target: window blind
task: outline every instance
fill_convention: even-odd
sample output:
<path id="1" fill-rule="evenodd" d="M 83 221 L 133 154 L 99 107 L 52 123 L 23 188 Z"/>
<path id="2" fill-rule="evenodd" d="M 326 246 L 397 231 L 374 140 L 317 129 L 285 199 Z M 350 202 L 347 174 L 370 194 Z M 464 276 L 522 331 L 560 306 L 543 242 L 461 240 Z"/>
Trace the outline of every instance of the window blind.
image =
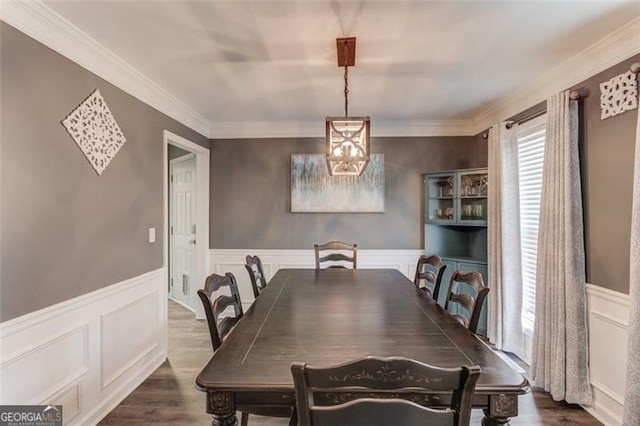
<path id="1" fill-rule="evenodd" d="M 524 332 L 532 332 L 535 318 L 536 280 L 536 270 L 538 239 L 538 226 L 539 222 L 545 140 L 546 114 L 520 125 L 517 133 L 518 143 L 520 201 L 520 213 L 523 289 L 523 303 L 522 320 Z"/>

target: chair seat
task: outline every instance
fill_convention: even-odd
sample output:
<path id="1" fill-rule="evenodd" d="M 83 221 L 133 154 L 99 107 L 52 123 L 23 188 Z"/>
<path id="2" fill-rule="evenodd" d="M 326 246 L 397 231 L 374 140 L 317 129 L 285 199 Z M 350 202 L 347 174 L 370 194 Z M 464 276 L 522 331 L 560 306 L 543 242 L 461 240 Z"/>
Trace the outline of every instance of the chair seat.
<path id="1" fill-rule="evenodd" d="M 240 426 L 248 426 L 249 415 L 255 415 L 269 417 L 286 418 L 290 419 L 289 426 L 293 426 L 297 425 L 297 414 L 295 409 L 289 406 L 277 407 L 265 407 L 258 406 L 254 407 L 245 408 L 245 410 L 241 412 L 241 419 Z"/>

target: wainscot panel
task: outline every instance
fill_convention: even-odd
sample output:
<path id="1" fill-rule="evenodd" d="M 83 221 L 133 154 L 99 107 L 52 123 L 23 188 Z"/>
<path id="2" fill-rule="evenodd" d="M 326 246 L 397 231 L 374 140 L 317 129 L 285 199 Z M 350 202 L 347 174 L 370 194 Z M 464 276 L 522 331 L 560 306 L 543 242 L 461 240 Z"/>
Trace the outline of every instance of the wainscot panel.
<path id="1" fill-rule="evenodd" d="M 0 404 L 63 404 L 64 422 L 70 425 L 82 425 L 95 424 L 119 403 L 159 366 L 167 357 L 167 297 L 164 269 L 159 269 L 0 324 Z M 132 326 L 138 328 L 132 333 Z"/>
<path id="2" fill-rule="evenodd" d="M 594 398 L 594 407 L 586 407 L 588 412 L 606 425 L 622 425 L 622 417 L 624 402 L 627 356 L 627 344 L 630 301 L 628 295 L 590 284 L 587 284 L 590 374 Z"/>

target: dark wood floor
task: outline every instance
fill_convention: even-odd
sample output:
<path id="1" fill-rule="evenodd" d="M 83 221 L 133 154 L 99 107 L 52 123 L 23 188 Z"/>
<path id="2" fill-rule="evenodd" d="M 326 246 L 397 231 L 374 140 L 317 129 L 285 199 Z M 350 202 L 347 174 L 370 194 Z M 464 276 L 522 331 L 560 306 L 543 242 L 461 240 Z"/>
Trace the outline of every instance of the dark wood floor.
<path id="1" fill-rule="evenodd" d="M 194 320 L 191 312 L 178 304 L 169 301 L 169 359 L 104 419 L 99 425 L 144 425 L 154 423 L 160 423 L 174 425 L 208 425 L 211 421 L 204 408 L 205 395 L 196 390 L 193 384 L 195 376 L 211 356 L 212 352 L 206 322 Z M 555 402 L 546 392 L 534 387 L 532 392 L 519 398 L 519 414 L 510 425 L 574 425 L 589 426 L 602 425 L 579 406 Z M 283 426 L 288 424 L 287 419 L 250 416 L 250 425 L 259 426 Z M 481 410 L 474 410 L 471 424 L 479 425 L 483 416 Z"/>

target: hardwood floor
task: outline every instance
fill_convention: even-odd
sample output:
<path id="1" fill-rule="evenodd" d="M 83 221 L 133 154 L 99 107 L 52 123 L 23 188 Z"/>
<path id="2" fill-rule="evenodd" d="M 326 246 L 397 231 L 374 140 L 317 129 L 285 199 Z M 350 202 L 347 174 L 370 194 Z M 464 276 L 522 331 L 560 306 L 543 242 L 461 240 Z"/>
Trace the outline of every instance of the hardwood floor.
<path id="1" fill-rule="evenodd" d="M 206 322 L 193 320 L 193 314 L 177 303 L 169 301 L 169 355 L 167 360 L 131 394 L 98 424 L 103 425 L 140 425 L 153 424 L 188 425 L 204 425 L 211 424 L 211 417 L 205 413 L 205 395 L 194 388 L 194 378 L 211 356 L 212 350 Z M 519 398 L 519 414 L 510 424 L 514 426 L 523 425 L 563 426 L 568 425 L 594 426 L 602 424 L 580 407 L 553 401 L 546 392 L 534 387 L 530 393 Z M 250 425 L 259 426 L 284 426 L 288 424 L 288 420 L 280 418 L 270 418 L 251 415 L 249 419 Z M 483 416 L 482 410 L 474 410 L 471 424 L 479 425 Z"/>

